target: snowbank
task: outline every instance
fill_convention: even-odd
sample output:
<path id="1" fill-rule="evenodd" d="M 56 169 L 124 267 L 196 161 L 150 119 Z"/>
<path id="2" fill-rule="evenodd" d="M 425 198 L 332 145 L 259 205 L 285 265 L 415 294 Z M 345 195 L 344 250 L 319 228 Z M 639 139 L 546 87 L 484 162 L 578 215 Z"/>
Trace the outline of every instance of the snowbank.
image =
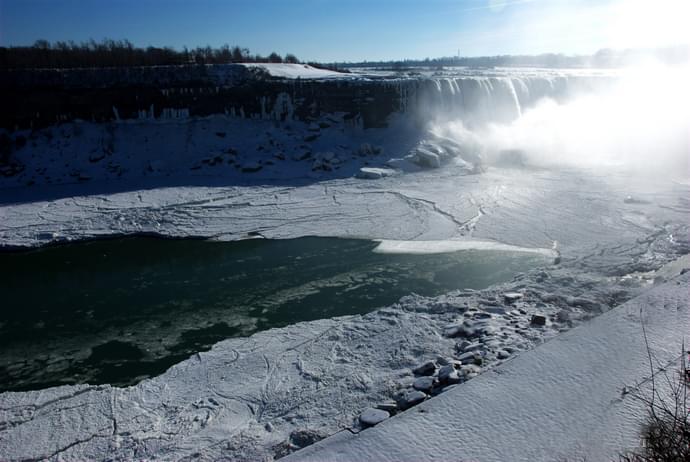
<path id="1" fill-rule="evenodd" d="M 243 63 L 242 65 L 250 69 L 257 68 L 265 70 L 273 77 L 292 79 L 335 79 L 349 79 L 358 77 L 357 74 L 342 72 L 337 72 L 329 70 L 316 68 L 307 64 L 271 63 Z"/>
<path id="2" fill-rule="evenodd" d="M 421 405 L 360 433 L 343 432 L 285 459 L 304 461 L 347 461 L 358 460 L 395 461 L 470 460 L 493 461 L 519 460 L 540 461 L 565 460 L 616 460 L 623 450 L 636 448 L 639 443 L 639 433 L 647 412 L 646 406 L 623 388 L 651 396 L 650 368 L 642 327 L 643 322 L 656 363 L 654 367 L 658 388 L 666 385 L 661 369 L 666 367 L 672 376 L 677 370 L 682 345 L 687 343 L 690 330 L 690 296 L 687 290 L 690 274 L 685 274 L 563 335 Z"/>

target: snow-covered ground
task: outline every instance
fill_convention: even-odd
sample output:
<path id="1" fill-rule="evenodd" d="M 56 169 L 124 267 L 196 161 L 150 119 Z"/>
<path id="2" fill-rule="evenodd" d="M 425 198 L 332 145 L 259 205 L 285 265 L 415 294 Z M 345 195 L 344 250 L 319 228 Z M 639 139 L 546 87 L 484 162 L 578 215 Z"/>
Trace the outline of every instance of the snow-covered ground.
<path id="1" fill-rule="evenodd" d="M 325 69 L 319 69 L 307 64 L 275 63 L 247 63 L 243 66 L 250 68 L 257 68 L 265 70 L 273 77 L 293 79 L 299 78 L 302 79 L 318 79 L 349 78 L 356 77 L 356 74 L 350 74 L 346 72 L 338 72 Z"/>
<path id="2" fill-rule="evenodd" d="M 413 383 L 412 369 L 428 359 L 465 362 L 459 371 L 465 379 L 615 306 L 650 286 L 656 268 L 687 252 L 688 183 L 663 181 L 643 187 L 631 184 L 629 176 L 594 170 L 515 170 L 492 168 L 482 174 L 468 176 L 462 167 L 452 167 L 373 180 L 335 179 L 302 185 L 167 187 L 6 204 L 1 208 L 3 241 L 15 245 L 35 245 L 57 236 L 80 238 L 139 232 L 232 239 L 257 234 L 273 238 L 321 235 L 403 240 L 440 241 L 435 245 L 485 245 L 486 241 L 549 251 L 557 240 L 561 263 L 523 275 L 507 285 L 480 292 L 462 292 L 434 298 L 408 297 L 397 305 L 366 315 L 304 323 L 227 341 L 178 365 L 161 376 L 124 390 L 107 386 L 79 386 L 1 395 L 0 451 L 10 460 L 61 456 L 68 459 L 98 458 L 105 454 L 118 459 L 162 457 L 178 459 L 195 455 L 208 459 L 268 460 L 346 428 L 358 429 L 357 417 L 363 409 L 393 399 Z M 506 291 L 524 294 L 512 307 L 502 300 Z M 463 323 L 472 333 L 448 333 L 449 328 Z M 545 327 L 531 323 L 534 315 L 544 316 Z M 483 366 L 473 365 L 477 354 Z"/>
<path id="3" fill-rule="evenodd" d="M 686 266 L 687 260 L 664 266 L 689 252 L 690 183 L 683 171 L 662 175 L 599 163 L 566 163 L 557 168 L 530 161 L 529 151 L 496 161 L 459 134 L 458 127 L 423 129 L 402 117 L 392 119 L 389 128 L 364 130 L 337 113 L 309 123 L 246 119 L 229 115 L 174 121 L 124 121 L 114 124 L 69 123 L 30 134 L 18 155 L 24 169 L 0 180 L 0 245 L 25 248 L 66 241 L 141 233 L 173 237 L 203 237 L 227 241 L 251 237 L 288 238 L 309 235 L 381 239 L 380 252 L 432 252 L 472 248 L 509 248 L 555 255 L 554 264 L 518 276 L 511 282 L 478 292 L 462 291 L 430 298 L 412 295 L 370 314 L 303 323 L 225 341 L 171 368 L 165 374 L 128 388 L 83 385 L 20 393 L 0 393 L 0 454 L 8 460 L 41 459 L 198 459 L 272 460 L 344 429 L 359 432 L 358 416 L 365 408 L 378 405 L 397 413 L 428 394 L 444 394 L 442 407 L 458 400 L 464 388 L 481 397 L 480 383 L 494 385 L 500 372 L 445 393 L 444 386 L 473 377 L 577 325 L 583 325 L 568 336 L 589 345 L 588 328 L 605 330 L 621 316 L 614 313 L 595 324 L 581 324 L 674 277 Z M 444 378 L 418 381 L 412 370 L 429 360 L 446 367 Z M 661 286 L 646 300 L 656 308 L 668 297 L 688 308 L 678 289 Z M 383 426 L 381 432 L 400 423 L 413 429 L 419 420 L 415 408 Z M 613 394 L 608 381 L 599 382 L 597 400 Z M 538 365 L 550 350 L 542 347 L 531 354 Z M 499 410 L 477 398 L 473 409 Z M 467 450 L 468 457 L 492 456 Z M 557 412 L 570 412 L 566 400 Z M 450 80 L 442 88 L 456 92 Z M 366 430 L 374 444 L 378 433 Z M 346 441 L 318 447 L 328 450 Z M 514 370 L 515 360 L 501 370 Z"/>
<path id="4" fill-rule="evenodd" d="M 361 433 L 342 432 L 286 459 L 305 461 L 341 461 L 361 460 L 392 461 L 475 460 L 488 461 L 617 460 L 624 449 L 631 450 L 640 446 L 639 429 L 647 418 L 648 409 L 638 398 L 651 399 L 653 380 L 660 396 L 669 399 L 670 388 L 666 380 L 678 380 L 682 343 L 687 342 L 690 329 L 690 298 L 688 291 L 689 274 L 685 274 L 543 345 L 514 359 L 499 367 L 430 401 Z M 653 358 L 650 366 L 647 346 Z M 650 343 L 645 344 L 645 331 Z"/>

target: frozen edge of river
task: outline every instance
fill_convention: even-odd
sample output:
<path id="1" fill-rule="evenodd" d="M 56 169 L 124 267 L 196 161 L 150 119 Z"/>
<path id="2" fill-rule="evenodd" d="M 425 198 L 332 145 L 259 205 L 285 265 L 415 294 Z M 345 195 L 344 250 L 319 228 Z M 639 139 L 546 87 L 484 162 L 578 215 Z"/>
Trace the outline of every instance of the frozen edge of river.
<path id="1" fill-rule="evenodd" d="M 6 243 L 38 245 L 36 237 L 55 230 L 74 239 L 148 232 L 172 236 L 214 236 L 219 239 L 234 238 L 258 231 L 266 237 L 282 238 L 313 234 L 396 239 L 492 239 L 526 247 L 542 247 L 558 239 L 564 252 L 563 264 L 521 275 L 511 282 L 479 292 L 454 293 L 432 298 L 409 296 L 397 304 L 366 315 L 316 321 L 258 333 L 248 338 L 230 339 L 171 368 L 165 374 L 126 389 L 101 386 L 62 387 L 33 392 L 0 394 L 0 453 L 9 460 L 36 459 L 102 459 L 125 460 L 151 458 L 193 459 L 271 460 L 316 439 L 350 428 L 357 431 L 356 418 L 363 409 L 381 402 L 408 388 L 414 379 L 411 370 L 425 360 L 456 357 L 462 340 L 443 335 L 449 326 L 469 318 L 480 331 L 480 343 L 486 352 L 483 368 L 497 365 L 500 348 L 513 347 L 512 354 L 528 349 L 635 296 L 646 283 L 644 274 L 687 252 L 686 204 L 675 186 L 670 193 L 638 192 L 647 202 L 624 202 L 631 186 L 617 187 L 610 176 L 576 177 L 578 181 L 565 181 L 569 175 L 544 172 L 483 175 L 463 178 L 461 191 L 451 170 L 432 175 L 417 175 L 406 181 L 386 178 L 373 183 L 337 181 L 297 188 L 173 188 L 3 206 L 2 240 Z M 524 297 L 511 307 L 504 306 L 503 292 L 523 291 Z M 546 326 L 533 326 L 529 320 L 536 314 L 546 317 Z M 537 220 L 529 211 L 536 209 L 545 211 Z M 477 210 L 487 213 L 476 223 Z M 363 203 L 367 220 L 361 220 Z"/>
<path id="2" fill-rule="evenodd" d="M 414 378 L 411 370 L 425 360 L 457 357 L 459 340 L 448 335 L 448 325 L 469 324 L 480 332 L 475 336 L 485 369 L 502 363 L 498 352 L 527 350 L 562 331 L 607 309 L 603 300 L 626 299 L 638 292 L 570 269 L 553 267 L 524 274 L 510 283 L 480 291 L 457 292 L 434 298 L 408 296 L 395 305 L 365 315 L 321 320 L 261 332 L 247 338 L 229 339 L 175 366 L 162 375 L 128 388 L 83 385 L 52 388 L 33 392 L 0 394 L 0 451 L 7 460 L 52 459 L 126 460 L 147 458 L 194 459 L 272 460 L 305 444 L 345 429 L 358 432 L 357 416 L 365 408 L 385 401 L 409 388 Z M 522 287 L 523 299 L 507 304 L 502 293 Z M 529 320 L 536 312 L 546 316 L 546 326 L 533 326 Z M 470 363 L 461 372 L 469 378 L 479 371 Z M 589 286 L 589 299 L 575 296 Z M 573 402 L 565 397 L 562 405 Z M 416 413 L 414 408 L 402 415 Z M 539 289 L 532 287 L 540 280 Z"/>
<path id="3" fill-rule="evenodd" d="M 576 328 L 428 402 L 356 435 L 344 431 L 297 453 L 285 460 L 320 461 L 376 460 L 381 461 L 472 460 L 493 461 L 516 460 L 615 460 L 622 450 L 638 447 L 640 429 L 647 412 L 645 405 L 634 397 L 636 392 L 651 397 L 650 367 L 643 331 L 643 323 L 651 352 L 655 360 L 654 373 L 659 388 L 665 388 L 664 367 L 673 378 L 678 371 L 682 345 L 687 345 L 690 328 L 690 297 L 687 290 L 690 274 L 686 273 L 598 317 L 587 324 Z M 624 387 L 629 387 L 634 393 L 623 393 Z"/>

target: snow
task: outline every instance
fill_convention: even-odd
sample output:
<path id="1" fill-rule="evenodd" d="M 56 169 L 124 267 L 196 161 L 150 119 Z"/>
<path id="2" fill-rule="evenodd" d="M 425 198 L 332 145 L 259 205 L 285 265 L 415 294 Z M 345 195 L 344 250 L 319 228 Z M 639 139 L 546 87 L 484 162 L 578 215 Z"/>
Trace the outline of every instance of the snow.
<path id="1" fill-rule="evenodd" d="M 362 179 L 379 179 L 388 176 L 394 175 L 396 172 L 395 170 L 386 168 L 362 167 L 359 171 L 356 176 Z"/>
<path id="2" fill-rule="evenodd" d="M 687 290 L 690 274 L 685 274 L 633 300 L 518 357 L 419 406 L 357 434 L 342 432 L 297 453 L 285 460 L 314 461 L 339 461 L 364 460 L 391 461 L 408 460 L 425 461 L 438 460 L 440 454 L 452 454 L 452 459 L 492 461 L 519 460 L 541 461 L 564 460 L 616 460 L 621 452 L 638 447 L 640 429 L 647 414 L 647 407 L 631 393 L 623 393 L 624 387 L 646 396 L 651 396 L 650 366 L 642 328 L 643 322 L 655 362 L 656 387 L 665 387 L 662 368 L 667 368 L 671 377 L 676 373 L 682 346 L 690 330 L 690 297 Z"/>
<path id="3" fill-rule="evenodd" d="M 336 458 L 341 444 L 347 445 L 346 459 L 378 459 L 377 446 L 389 451 L 389 457 L 398 459 L 405 454 L 424 460 L 438 453 L 425 444 L 416 449 L 407 446 L 425 441 L 443 448 L 444 441 L 474 458 L 499 460 L 512 448 L 540 459 L 540 449 L 563 443 L 562 453 L 567 454 L 591 427 L 610 451 L 634 440 L 635 418 L 642 412 L 628 401 L 610 403 L 624 385 L 633 386 L 648 371 L 640 345 L 638 314 L 644 304 L 654 351 L 663 362 L 677 354 L 681 335 L 688 332 L 687 274 L 562 336 L 556 336 L 569 323 L 556 320 L 555 313 L 566 309 L 579 324 L 597 314 L 597 309 L 579 307 L 573 296 L 586 290 L 594 305 L 638 294 L 640 290 L 604 282 L 590 274 L 570 268 L 551 267 L 533 272 L 505 285 L 479 292 L 463 291 L 433 298 L 406 297 L 399 304 L 365 315 L 303 323 L 220 342 L 209 352 L 200 353 L 168 370 L 165 374 L 125 389 L 104 386 L 67 386 L 32 392 L 0 394 L 0 452 L 8 460 L 60 457 L 67 459 L 101 459 L 104 454 L 116 459 L 129 459 L 202 457 L 208 459 L 271 460 L 294 432 L 308 431 L 324 437 L 346 428 L 359 432 L 356 422 L 362 410 L 387 402 L 400 391 L 414 401 L 426 398 L 422 392 L 412 392 L 413 370 L 422 360 L 452 357 L 456 340 L 442 334 L 450 322 L 458 319 L 473 320 L 488 332 L 480 342 L 486 351 L 483 368 L 497 367 L 421 405 L 426 414 L 414 407 L 380 426 L 394 436 L 378 436 L 368 430 L 347 441 L 346 432 L 296 456 L 324 460 Z M 548 283 L 526 291 L 524 300 L 509 314 L 486 316 L 502 293 L 521 287 L 532 287 L 545 277 Z M 506 349 L 527 350 L 552 337 L 545 346 L 500 365 Z M 529 316 L 537 307 L 552 320 L 545 327 L 527 327 Z M 470 364 L 464 375 L 473 377 L 480 368 Z M 585 415 L 591 412 L 592 427 L 583 426 Z M 522 430 L 540 431 L 551 426 L 543 437 Z M 560 424 L 553 421 L 572 414 L 572 419 Z M 468 437 L 472 445 L 458 443 Z M 588 393 L 585 401 L 577 393 Z"/>
<path id="4" fill-rule="evenodd" d="M 467 291 L 431 298 L 411 296 L 371 314 L 299 324 L 226 341 L 179 364 L 160 376 L 126 389 L 98 386 L 59 387 L 37 392 L 0 394 L 0 452 L 10 460 L 60 455 L 66 458 L 92 459 L 106 453 L 116 458 L 180 458 L 199 453 L 210 459 L 271 460 L 294 431 L 311 430 L 324 437 L 353 426 L 362 410 L 386 401 L 413 384 L 412 369 L 424 360 L 455 357 L 458 339 L 446 335 L 448 328 L 475 319 L 465 332 L 482 336 L 483 368 L 489 368 L 520 351 L 527 350 L 649 288 L 656 277 L 654 271 L 687 252 L 688 184 L 662 180 L 633 186 L 641 202 L 625 203 L 632 186 L 630 175 L 607 171 L 489 170 L 481 175 L 467 175 L 465 170 L 450 165 L 441 169 L 370 180 L 338 178 L 303 184 L 227 185 L 204 178 L 204 186 L 174 186 L 85 194 L 93 184 L 54 186 L 84 192 L 61 198 L 27 200 L 1 206 L 0 237 L 4 244 L 32 246 L 46 242 L 144 232 L 177 237 L 201 236 L 231 241 L 257 234 L 275 239 L 311 235 L 375 238 L 399 251 L 446 251 L 469 247 L 523 248 L 547 253 L 557 240 L 562 263 L 530 272 L 507 284 L 478 292 Z M 515 291 L 525 295 L 509 307 L 503 304 L 504 294 Z M 546 316 L 545 327 L 530 325 L 532 315 Z M 664 270 L 667 279 L 683 265 L 677 263 Z M 479 371 L 468 369 L 461 373 L 470 378 Z M 65 431 L 53 432 L 57 421 Z"/>
<path id="5" fill-rule="evenodd" d="M 184 108 L 167 111 L 164 120 L 147 118 L 100 125 L 86 122 L 67 123 L 31 134 L 18 156 L 26 169 L 0 179 L 0 245 L 6 248 L 29 248 L 70 241 L 135 234 L 227 240 L 324 236 L 377 239 L 379 253 L 430 253 L 483 249 L 532 252 L 554 260 L 505 284 L 480 291 L 465 290 L 428 298 L 412 295 L 370 314 L 303 323 L 225 341 L 176 365 L 162 375 L 129 388 L 83 385 L 0 395 L 0 455 L 9 460 L 53 458 L 98 459 L 196 458 L 269 461 L 301 446 L 295 442 L 338 434 L 294 456 L 317 459 L 427 459 L 442 453 L 483 460 L 512 460 L 511 448 L 526 461 L 582 454 L 589 460 L 607 459 L 621 447 L 633 445 L 640 410 L 617 391 L 643 379 L 637 312 L 644 303 L 656 354 L 666 361 L 675 350 L 679 333 L 688 331 L 687 275 L 676 277 L 687 266 L 690 181 L 599 166 L 557 168 L 501 168 L 483 160 L 474 148 L 392 116 L 388 128 L 363 130 L 340 114 L 329 114 L 314 122 L 278 121 L 277 113 L 293 113 L 288 95 L 253 119 L 224 115 L 188 119 Z M 473 89 L 514 116 L 531 83 L 554 88 L 566 81 L 562 74 L 524 73 L 508 86 L 509 70 L 492 70 L 490 74 L 458 83 L 458 74 L 422 83 L 435 111 L 450 101 L 446 115 L 460 114 L 461 93 Z M 414 369 L 428 360 L 439 375 L 471 379 L 431 399 L 414 389 Z M 403 396 L 426 401 L 358 434 L 360 414 L 368 407 L 396 411 L 390 400 Z M 255 65 L 284 78 L 336 78 L 325 71 L 297 65 Z M 472 117 L 490 117 L 485 104 Z M 227 114 L 243 114 L 243 108 L 227 108 Z M 482 363 L 456 365 L 458 358 Z M 430 391 L 441 393 L 435 378 Z"/>
<path id="6" fill-rule="evenodd" d="M 323 69 L 316 68 L 310 65 L 306 64 L 274 63 L 243 63 L 242 65 L 250 69 L 255 68 L 261 69 L 266 71 L 273 77 L 292 79 L 349 79 L 356 78 L 358 74 L 354 74 L 343 72 L 339 72 Z"/>
<path id="7" fill-rule="evenodd" d="M 539 248 L 529 248 L 499 243 L 490 241 L 474 240 L 467 240 L 412 241 L 381 240 L 379 244 L 374 250 L 374 252 L 396 254 L 425 254 L 444 253 L 475 249 L 532 253 L 554 258 L 558 256 L 557 252 L 553 249 Z"/>

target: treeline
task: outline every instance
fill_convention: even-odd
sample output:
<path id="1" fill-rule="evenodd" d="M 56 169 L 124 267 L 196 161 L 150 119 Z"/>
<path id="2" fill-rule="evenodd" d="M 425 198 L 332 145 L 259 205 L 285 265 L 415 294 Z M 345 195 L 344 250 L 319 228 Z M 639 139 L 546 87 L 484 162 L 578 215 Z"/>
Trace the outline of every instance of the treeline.
<path id="1" fill-rule="evenodd" d="M 418 67 L 440 68 L 457 66 L 472 67 L 509 67 L 513 66 L 524 67 L 579 67 L 588 66 L 591 62 L 590 57 L 574 56 L 569 56 L 558 54 L 544 54 L 540 55 L 526 55 L 522 56 L 506 55 L 475 57 L 452 57 L 428 58 L 421 60 L 409 59 L 397 61 L 385 61 L 348 63 L 347 67 L 373 67 L 394 70 L 408 70 Z"/>
<path id="2" fill-rule="evenodd" d="M 276 63 L 300 63 L 294 54 L 282 56 L 274 52 L 267 56 L 250 53 L 249 49 L 236 46 L 225 45 L 215 48 L 209 46 L 178 50 L 170 47 L 137 47 L 127 40 L 116 40 L 106 39 L 100 42 L 92 40 L 80 43 L 59 41 L 52 43 L 45 40 L 38 40 L 31 46 L 0 47 L 0 68 L 7 69 L 117 67 L 173 65 L 204 64 L 223 64 L 237 62 Z"/>
<path id="3" fill-rule="evenodd" d="M 620 50 L 602 49 L 592 55 L 570 55 L 551 53 L 536 55 L 506 55 L 475 57 L 446 57 L 418 60 L 411 59 L 398 61 L 386 61 L 347 63 L 337 63 L 337 65 L 355 68 L 360 67 L 372 67 L 396 70 L 407 70 L 419 67 L 439 68 L 449 66 L 484 67 L 538 67 L 561 68 L 604 67 L 619 67 L 628 65 L 651 57 L 668 64 L 687 63 L 690 53 L 688 46 L 677 46 L 654 49 L 636 49 Z"/>

